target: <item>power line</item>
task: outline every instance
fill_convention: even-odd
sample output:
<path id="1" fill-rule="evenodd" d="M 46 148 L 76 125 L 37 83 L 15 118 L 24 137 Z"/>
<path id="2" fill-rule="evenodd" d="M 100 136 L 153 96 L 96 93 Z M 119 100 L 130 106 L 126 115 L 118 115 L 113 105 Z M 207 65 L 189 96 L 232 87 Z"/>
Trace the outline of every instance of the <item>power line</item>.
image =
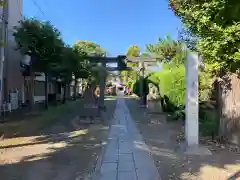
<path id="1" fill-rule="evenodd" d="M 46 17 L 46 16 L 43 10 L 42 9 L 35 0 L 32 0 L 32 1 L 34 4 L 38 9 L 41 14 Z M 22 17 L 24 17 L 24 15 L 22 13 L 22 3 L 21 5 L 20 0 L 17 0 L 18 8 L 19 8 L 19 12 Z"/>
<path id="2" fill-rule="evenodd" d="M 47 2 L 45 1 L 47 0 L 45 0 L 43 1 L 47 8 L 50 13 L 52 12 L 50 7 L 49 7 Z"/>
<path id="3" fill-rule="evenodd" d="M 34 4 L 38 9 L 41 14 L 46 17 L 45 13 L 43 11 L 36 1 L 34 0 L 31 1 L 34 3 Z"/>

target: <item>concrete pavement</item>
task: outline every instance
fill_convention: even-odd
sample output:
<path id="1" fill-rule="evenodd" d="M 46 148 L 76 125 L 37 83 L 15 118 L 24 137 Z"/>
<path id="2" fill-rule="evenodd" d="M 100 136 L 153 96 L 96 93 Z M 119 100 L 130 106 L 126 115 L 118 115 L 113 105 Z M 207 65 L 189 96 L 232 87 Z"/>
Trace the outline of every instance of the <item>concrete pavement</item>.
<path id="1" fill-rule="evenodd" d="M 98 171 L 98 175 L 93 179 L 100 180 L 161 180 L 151 155 L 149 154 L 149 150 L 146 144 L 145 144 L 141 135 L 136 127 L 135 123 L 132 119 L 127 106 L 124 99 L 118 99 L 116 108 L 112 124 L 110 128 L 107 147 L 103 153 L 101 161 L 99 165 Z"/>

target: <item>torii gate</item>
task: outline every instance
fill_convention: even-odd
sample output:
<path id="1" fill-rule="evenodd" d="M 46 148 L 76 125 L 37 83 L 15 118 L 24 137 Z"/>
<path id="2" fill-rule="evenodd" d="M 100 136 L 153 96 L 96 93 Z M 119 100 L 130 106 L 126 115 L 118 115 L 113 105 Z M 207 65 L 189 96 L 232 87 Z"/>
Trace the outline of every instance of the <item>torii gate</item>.
<path id="1" fill-rule="evenodd" d="M 137 63 L 138 64 L 138 68 L 132 68 L 132 70 L 136 70 L 140 71 L 139 75 L 140 89 L 140 103 L 141 107 L 146 107 L 146 97 L 144 91 L 144 84 L 145 70 L 146 70 L 148 66 L 150 66 L 154 64 L 156 64 L 157 60 L 157 58 L 149 57 L 128 57 L 127 60 L 127 62 Z"/>
<path id="2" fill-rule="evenodd" d="M 88 56 L 86 57 L 90 62 L 91 63 L 97 63 L 98 67 L 99 67 L 100 77 L 100 92 L 99 103 L 100 109 L 105 107 L 104 104 L 104 95 L 105 83 L 104 74 L 105 70 L 110 71 L 115 71 L 128 70 L 127 66 L 126 65 L 126 56 L 108 57 L 89 56 Z M 108 63 L 117 63 L 118 65 L 118 67 L 107 67 L 106 64 Z"/>
<path id="3" fill-rule="evenodd" d="M 140 103 L 142 107 L 145 107 L 146 105 L 146 98 L 144 94 L 144 81 L 145 71 L 146 67 L 154 63 L 156 63 L 157 58 L 145 57 L 132 57 L 130 58 L 123 55 L 119 55 L 121 56 L 113 57 L 104 57 L 88 56 L 87 59 L 91 62 L 98 63 L 98 65 L 100 68 L 100 106 L 103 107 L 104 107 L 104 92 L 105 84 L 103 75 L 103 70 L 112 71 L 118 71 L 127 70 L 131 71 L 132 70 L 136 70 L 140 71 L 139 75 L 140 81 Z M 133 62 L 138 64 L 140 66 L 137 68 L 127 67 L 127 63 L 129 62 Z M 107 62 L 108 63 L 117 63 L 118 65 L 118 67 L 106 67 Z"/>
<path id="4" fill-rule="evenodd" d="M 208 155 L 212 153 L 206 148 L 199 148 L 198 143 L 199 145 L 199 132 L 198 109 L 198 76 L 199 60 L 199 56 L 195 53 L 188 53 L 186 57 L 186 65 L 185 63 L 186 71 L 186 113 L 185 132 L 186 146 L 184 146 L 184 152 L 192 154 L 203 154 Z M 129 58 L 125 56 L 120 56 L 116 57 L 89 57 L 90 62 L 98 62 L 100 66 L 106 68 L 106 70 L 111 71 L 128 70 L 132 70 L 132 68 L 127 67 L 127 62 L 134 62 L 139 64 L 140 76 L 140 83 L 141 105 L 146 105 L 145 102 L 143 90 L 144 71 L 147 64 L 155 63 L 158 58 L 144 57 L 134 57 Z M 104 106 L 104 90 L 105 84 L 103 75 L 100 82 L 100 98 L 101 106 Z M 106 67 L 106 63 L 118 63 L 118 68 Z"/>

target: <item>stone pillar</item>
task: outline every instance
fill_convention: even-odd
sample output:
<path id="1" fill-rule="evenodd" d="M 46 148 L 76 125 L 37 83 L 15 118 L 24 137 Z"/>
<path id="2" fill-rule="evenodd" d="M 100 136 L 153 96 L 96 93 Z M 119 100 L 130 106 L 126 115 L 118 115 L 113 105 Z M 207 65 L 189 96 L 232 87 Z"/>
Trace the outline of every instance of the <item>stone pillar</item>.
<path id="1" fill-rule="evenodd" d="M 198 93 L 198 75 L 199 57 L 197 54 L 193 53 L 189 53 L 187 56 L 186 69 L 186 108 L 185 110 L 186 114 L 185 131 L 185 135 L 187 146 L 193 146 L 198 145 L 199 141 L 199 122 L 198 115 L 199 117 L 198 110 L 199 112 Z"/>

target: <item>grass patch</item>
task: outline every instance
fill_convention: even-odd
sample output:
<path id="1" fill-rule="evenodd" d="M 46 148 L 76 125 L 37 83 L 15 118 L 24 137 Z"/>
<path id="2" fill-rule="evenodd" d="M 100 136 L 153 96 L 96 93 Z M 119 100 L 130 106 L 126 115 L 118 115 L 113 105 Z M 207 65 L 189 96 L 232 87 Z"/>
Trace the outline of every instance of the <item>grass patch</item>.
<path id="1" fill-rule="evenodd" d="M 35 114 L 34 115 L 33 117 L 28 115 L 24 116 L 21 120 L 12 122 L 7 122 L 3 124 L 0 124 L 0 135 L 4 137 L 5 138 L 21 136 L 26 136 L 34 134 L 53 124 L 60 119 L 71 113 L 73 113 L 74 109 L 74 107 L 82 105 L 81 104 L 81 100 L 77 100 L 77 101 L 68 102 L 65 104 L 60 105 L 56 106 L 50 106 L 49 109 L 41 112 L 31 112 Z"/>

